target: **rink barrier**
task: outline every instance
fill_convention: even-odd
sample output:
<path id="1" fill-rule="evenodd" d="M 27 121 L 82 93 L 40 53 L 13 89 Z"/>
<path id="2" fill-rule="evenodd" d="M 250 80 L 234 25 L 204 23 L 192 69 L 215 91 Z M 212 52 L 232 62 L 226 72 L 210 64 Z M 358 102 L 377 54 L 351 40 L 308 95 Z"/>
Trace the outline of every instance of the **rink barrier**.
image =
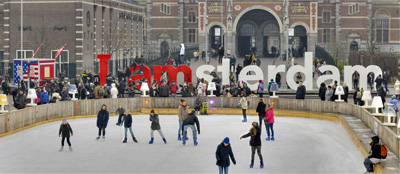
<path id="1" fill-rule="evenodd" d="M 136 97 L 134 98 L 102 99 L 90 100 L 67 101 L 51 104 L 41 105 L 33 107 L 28 107 L 24 109 L 11 111 L 0 115 L 0 135 L 6 133 L 38 123 L 60 118 L 65 117 L 93 115 L 97 114 L 103 104 L 106 104 L 110 113 L 114 113 L 119 104 L 133 112 L 140 112 L 142 108 L 177 108 L 181 99 L 185 99 L 192 109 L 197 98 L 186 98 L 176 97 L 160 98 Z M 394 131 L 388 127 L 383 125 L 381 121 L 370 114 L 367 110 L 352 104 L 311 100 L 275 99 L 263 98 L 266 103 L 274 102 L 274 108 L 276 111 L 281 110 L 304 111 L 317 114 L 326 113 L 330 113 L 354 116 L 362 120 L 373 132 L 377 132 L 383 143 L 399 158 L 399 153 L 400 139 Z M 238 103 L 241 98 L 227 97 L 202 97 L 209 102 L 213 100 L 213 104 L 210 104 L 210 112 L 220 112 L 214 108 L 240 108 Z M 253 112 L 257 106 L 260 98 L 249 98 L 249 112 Z M 298 116 L 305 117 L 304 113 L 298 113 Z M 294 112 L 292 116 L 297 116 Z"/>

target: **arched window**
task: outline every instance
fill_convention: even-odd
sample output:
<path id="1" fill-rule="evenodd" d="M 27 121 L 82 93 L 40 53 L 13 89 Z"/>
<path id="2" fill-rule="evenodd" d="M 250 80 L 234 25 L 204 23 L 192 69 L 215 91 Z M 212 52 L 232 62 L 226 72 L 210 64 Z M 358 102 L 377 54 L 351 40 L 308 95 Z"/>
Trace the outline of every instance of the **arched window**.
<path id="1" fill-rule="evenodd" d="M 323 11 L 323 21 L 321 22 L 326 23 L 331 23 L 331 10 L 328 8 L 324 8 Z"/>
<path id="2" fill-rule="evenodd" d="M 190 8 L 192 9 L 189 9 L 188 16 L 188 23 L 195 23 L 196 21 L 196 10 L 194 8 Z"/>
<path id="3" fill-rule="evenodd" d="M 240 29 L 239 32 L 240 30 L 240 35 L 249 36 L 254 36 L 255 34 L 255 29 L 253 25 L 251 24 L 246 23 L 248 24 L 243 24 Z"/>
<path id="4" fill-rule="evenodd" d="M 268 24 L 264 27 L 263 32 L 265 36 L 279 36 L 279 28 L 277 24 L 275 23 L 270 23 Z"/>
<path id="5" fill-rule="evenodd" d="M 389 23 L 390 13 L 385 10 L 380 10 L 376 13 L 375 28 L 375 33 L 376 37 L 375 38 L 376 42 L 381 43 L 387 43 L 389 39 Z"/>

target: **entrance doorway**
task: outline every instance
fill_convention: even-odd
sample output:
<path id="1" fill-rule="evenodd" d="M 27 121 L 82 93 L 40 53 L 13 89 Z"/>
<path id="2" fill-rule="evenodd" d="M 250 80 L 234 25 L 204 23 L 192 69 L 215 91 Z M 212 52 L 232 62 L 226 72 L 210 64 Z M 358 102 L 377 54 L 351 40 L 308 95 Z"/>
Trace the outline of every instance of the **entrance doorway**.
<path id="1" fill-rule="evenodd" d="M 358 51 L 358 43 L 356 41 L 352 41 L 350 44 L 350 51 Z"/>
<path id="2" fill-rule="evenodd" d="M 169 45 L 167 41 L 163 41 L 161 44 L 160 49 L 160 53 L 161 57 L 168 57 L 169 55 Z"/>
<path id="3" fill-rule="evenodd" d="M 299 25 L 294 28 L 294 36 L 292 44 L 292 48 L 291 52 L 293 57 L 304 57 L 304 54 L 307 50 L 307 32 L 304 26 Z"/>
<path id="4" fill-rule="evenodd" d="M 215 51 L 217 54 L 220 46 L 224 46 L 224 41 L 223 30 L 221 26 L 216 25 L 212 27 L 211 26 L 210 33 L 210 46 L 212 50 L 213 53 Z"/>

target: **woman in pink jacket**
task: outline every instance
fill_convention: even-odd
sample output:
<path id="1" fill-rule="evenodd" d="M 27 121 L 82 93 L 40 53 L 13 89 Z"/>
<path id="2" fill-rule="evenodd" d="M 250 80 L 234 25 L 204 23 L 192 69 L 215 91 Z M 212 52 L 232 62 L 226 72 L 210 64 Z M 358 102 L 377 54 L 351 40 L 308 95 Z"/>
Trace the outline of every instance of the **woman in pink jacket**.
<path id="1" fill-rule="evenodd" d="M 270 141 L 270 140 L 274 141 L 275 140 L 274 137 L 274 129 L 273 131 L 274 118 L 273 107 L 269 104 L 267 104 L 266 111 L 265 123 L 266 125 L 268 138 L 266 138 L 266 141 Z M 272 134 L 272 137 L 270 137 L 270 130 Z"/>

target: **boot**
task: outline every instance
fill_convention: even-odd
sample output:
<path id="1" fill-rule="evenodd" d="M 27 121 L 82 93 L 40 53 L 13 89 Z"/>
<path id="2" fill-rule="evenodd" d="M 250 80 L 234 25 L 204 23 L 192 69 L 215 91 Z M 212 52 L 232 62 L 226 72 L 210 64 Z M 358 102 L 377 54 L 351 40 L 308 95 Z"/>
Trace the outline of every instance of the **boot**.
<path id="1" fill-rule="evenodd" d="M 122 143 L 127 143 L 127 138 L 124 138 L 124 139 Z"/>
<path id="2" fill-rule="evenodd" d="M 164 143 L 167 144 L 167 142 L 165 138 L 163 138 Z"/>
<path id="3" fill-rule="evenodd" d="M 105 136 L 102 136 L 102 139 L 105 139 Z"/>
<path id="4" fill-rule="evenodd" d="M 186 141 L 186 140 L 183 140 L 183 144 L 185 147 Z"/>
<path id="5" fill-rule="evenodd" d="M 263 162 L 260 163 L 260 168 L 262 169 L 264 166 Z"/>
<path id="6" fill-rule="evenodd" d="M 252 168 L 253 168 L 254 164 L 255 163 L 251 163 L 249 167 Z"/>
<path id="7" fill-rule="evenodd" d="M 274 141 L 275 140 L 273 135 L 271 138 L 271 141 Z"/>
<path id="8" fill-rule="evenodd" d="M 135 137 L 133 137 L 133 141 L 136 143 L 138 143 L 138 142 Z"/>
<path id="9" fill-rule="evenodd" d="M 197 146 L 198 144 L 198 142 L 196 141 L 194 141 L 194 146 Z"/>
<path id="10" fill-rule="evenodd" d="M 95 139 L 98 140 L 100 139 L 100 136 L 99 136 Z"/>
<path id="11" fill-rule="evenodd" d="M 266 137 L 266 141 L 270 141 L 270 137 L 269 135 L 267 139 Z"/>
<path id="12" fill-rule="evenodd" d="M 70 153 L 71 152 L 73 151 L 73 150 L 71 146 L 69 148 Z"/>
<path id="13" fill-rule="evenodd" d="M 62 152 L 63 150 L 63 145 L 59 150 L 59 152 Z"/>
<path id="14" fill-rule="evenodd" d="M 245 118 L 241 121 L 243 122 L 247 122 L 247 118 Z"/>
<path id="15" fill-rule="evenodd" d="M 149 144 L 153 144 L 153 142 L 154 138 L 151 138 L 150 142 L 149 140 Z"/>
<path id="16" fill-rule="evenodd" d="M 180 135 L 178 135 L 178 141 L 181 141 L 182 140 Z"/>

